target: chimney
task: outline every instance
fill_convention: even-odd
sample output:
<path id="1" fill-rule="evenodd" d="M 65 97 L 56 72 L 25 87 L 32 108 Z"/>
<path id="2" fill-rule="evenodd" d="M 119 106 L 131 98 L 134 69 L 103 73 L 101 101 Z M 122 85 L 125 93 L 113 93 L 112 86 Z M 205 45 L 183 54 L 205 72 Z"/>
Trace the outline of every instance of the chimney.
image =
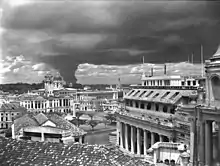
<path id="1" fill-rule="evenodd" d="M 166 75 L 166 63 L 164 66 L 164 75 Z"/>
<path id="2" fill-rule="evenodd" d="M 151 76 L 153 76 L 153 68 L 151 68 Z"/>

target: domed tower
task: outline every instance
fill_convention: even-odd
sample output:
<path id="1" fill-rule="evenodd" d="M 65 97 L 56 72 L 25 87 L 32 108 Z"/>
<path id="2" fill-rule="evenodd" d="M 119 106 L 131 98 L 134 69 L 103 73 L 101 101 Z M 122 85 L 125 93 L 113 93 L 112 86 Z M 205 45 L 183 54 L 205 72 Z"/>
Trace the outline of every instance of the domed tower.
<path id="1" fill-rule="evenodd" d="M 54 76 L 53 81 L 54 85 L 54 89 L 62 89 L 63 87 L 63 79 L 61 75 L 59 74 L 61 73 L 56 72 L 58 73 Z"/>
<path id="2" fill-rule="evenodd" d="M 53 91 L 53 76 L 49 73 L 47 73 L 46 77 L 45 75 L 44 83 L 44 87 L 46 95 L 52 95 Z"/>
<path id="3" fill-rule="evenodd" d="M 206 100 L 207 104 L 217 107 L 220 107 L 220 46 L 219 46 L 215 54 L 207 61 L 206 62 L 205 69 L 206 67 Z"/>

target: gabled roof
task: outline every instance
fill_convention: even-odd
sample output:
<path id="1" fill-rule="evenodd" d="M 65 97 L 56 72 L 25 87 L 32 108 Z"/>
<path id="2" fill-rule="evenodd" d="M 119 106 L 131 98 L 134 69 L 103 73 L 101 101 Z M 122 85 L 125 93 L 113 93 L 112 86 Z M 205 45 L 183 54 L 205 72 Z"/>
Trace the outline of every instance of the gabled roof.
<path id="1" fill-rule="evenodd" d="M 1 165 L 59 165 L 67 166 L 65 165 L 80 166 L 80 165 L 87 166 L 123 166 L 127 165 L 132 166 L 144 166 L 149 165 L 148 163 L 136 158 L 126 155 L 115 146 L 105 145 L 72 144 L 67 146 L 59 143 L 39 142 L 26 141 L 22 140 L 19 141 L 15 139 L 0 137 L 0 161 Z"/>

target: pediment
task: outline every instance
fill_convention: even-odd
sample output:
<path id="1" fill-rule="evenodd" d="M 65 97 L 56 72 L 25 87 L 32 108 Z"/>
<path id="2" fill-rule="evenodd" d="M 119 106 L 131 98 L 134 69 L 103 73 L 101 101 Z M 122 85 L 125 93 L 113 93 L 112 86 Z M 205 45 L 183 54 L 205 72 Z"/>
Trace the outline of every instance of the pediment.
<path id="1" fill-rule="evenodd" d="M 56 127 L 56 124 L 53 122 L 49 120 L 46 121 L 46 122 L 41 125 L 41 126 L 45 126 Z"/>

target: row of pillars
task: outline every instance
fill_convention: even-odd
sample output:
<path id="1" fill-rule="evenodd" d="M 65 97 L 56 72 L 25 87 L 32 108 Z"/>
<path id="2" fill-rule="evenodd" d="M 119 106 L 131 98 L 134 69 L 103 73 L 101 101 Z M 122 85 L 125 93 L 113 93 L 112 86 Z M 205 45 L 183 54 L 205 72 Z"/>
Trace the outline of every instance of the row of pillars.
<path id="1" fill-rule="evenodd" d="M 217 133 L 217 138 L 215 142 L 213 139 L 213 121 L 207 121 L 201 121 L 198 128 L 199 129 L 196 137 L 195 136 L 195 128 L 191 127 L 191 133 L 190 135 L 191 139 L 190 144 L 191 142 L 190 151 L 190 155 L 191 153 L 190 159 L 193 164 L 194 162 L 194 165 L 207 166 L 211 166 L 215 163 L 214 162 L 220 163 L 220 123 L 218 123 L 219 129 Z M 195 138 L 196 138 L 197 138 L 197 145 L 194 144 Z M 193 126 L 192 123 L 191 126 Z M 215 156 L 214 154 L 215 151 Z"/>
<path id="2" fill-rule="evenodd" d="M 157 142 L 168 142 L 171 140 L 166 136 L 157 134 L 157 133 L 152 132 L 133 126 L 130 125 L 122 122 L 117 122 L 117 146 L 118 144 L 121 148 L 126 150 L 133 154 L 142 155 L 146 155 L 147 153 L 147 149 L 148 149 L 154 144 Z"/>

